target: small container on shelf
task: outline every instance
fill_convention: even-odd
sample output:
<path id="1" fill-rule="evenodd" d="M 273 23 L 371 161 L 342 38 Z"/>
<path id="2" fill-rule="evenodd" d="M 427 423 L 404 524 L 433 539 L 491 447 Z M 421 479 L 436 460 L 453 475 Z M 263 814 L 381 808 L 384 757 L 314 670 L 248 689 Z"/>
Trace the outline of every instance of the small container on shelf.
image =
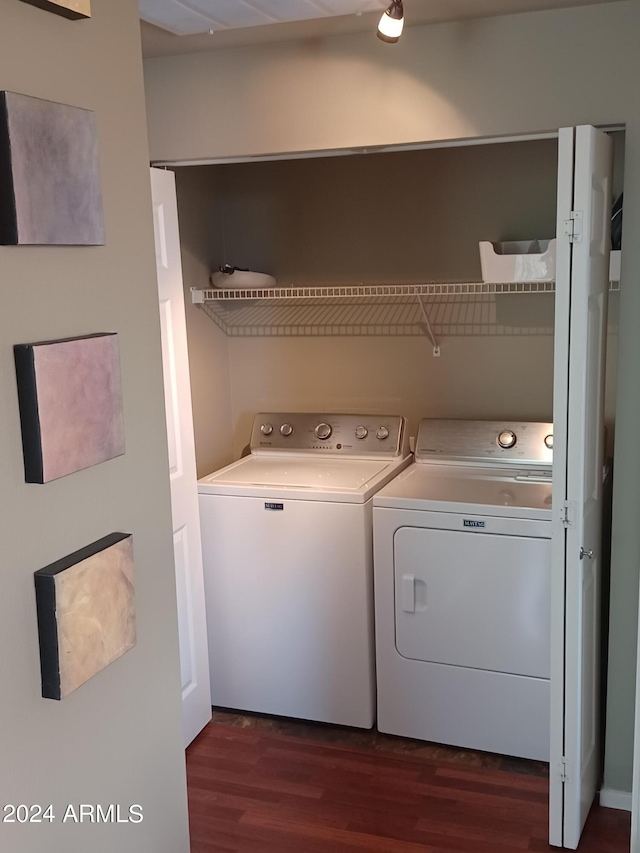
<path id="1" fill-rule="evenodd" d="M 276 287 L 276 280 L 273 276 L 263 273 L 237 268 L 226 265 L 218 270 L 212 273 L 210 278 L 212 286 L 214 287 L 226 290 L 247 289 L 267 289 Z"/>
<path id="2" fill-rule="evenodd" d="M 500 242 L 481 241 L 479 244 L 483 282 L 488 283 L 532 282 L 554 282 L 556 267 L 556 239 L 543 240 Z"/>

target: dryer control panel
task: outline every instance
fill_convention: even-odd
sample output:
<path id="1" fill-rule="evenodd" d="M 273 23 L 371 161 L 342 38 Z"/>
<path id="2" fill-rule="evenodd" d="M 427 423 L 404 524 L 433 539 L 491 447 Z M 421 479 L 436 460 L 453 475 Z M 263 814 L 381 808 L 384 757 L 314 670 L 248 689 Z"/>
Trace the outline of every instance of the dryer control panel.
<path id="1" fill-rule="evenodd" d="M 311 453 L 358 457 L 391 458 L 408 455 L 405 419 L 399 416 L 310 413 L 258 413 L 254 420 L 250 445 L 251 453 L 272 451 L 279 452 Z"/>
<path id="2" fill-rule="evenodd" d="M 434 419 L 424 419 L 420 421 L 416 445 L 416 460 L 423 462 L 438 462 L 450 464 L 504 464 L 523 467 L 551 468 L 553 457 L 553 424 L 538 422 L 478 421 Z"/>

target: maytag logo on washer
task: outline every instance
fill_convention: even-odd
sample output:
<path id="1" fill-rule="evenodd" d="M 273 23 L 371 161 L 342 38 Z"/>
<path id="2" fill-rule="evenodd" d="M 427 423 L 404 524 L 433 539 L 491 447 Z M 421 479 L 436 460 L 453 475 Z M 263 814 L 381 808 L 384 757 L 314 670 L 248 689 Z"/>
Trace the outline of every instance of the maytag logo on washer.
<path id="1" fill-rule="evenodd" d="M 269 502 L 265 502 L 265 509 L 272 511 L 283 511 L 284 507 L 283 503 Z"/>
<path id="2" fill-rule="evenodd" d="M 463 519 L 463 526 L 470 528 L 486 528 L 486 522 L 477 520 Z"/>

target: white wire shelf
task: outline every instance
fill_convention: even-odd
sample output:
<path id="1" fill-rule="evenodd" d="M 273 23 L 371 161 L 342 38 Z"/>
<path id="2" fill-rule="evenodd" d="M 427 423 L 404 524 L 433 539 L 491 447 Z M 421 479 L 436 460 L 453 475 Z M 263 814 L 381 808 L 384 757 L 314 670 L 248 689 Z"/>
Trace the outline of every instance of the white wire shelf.
<path id="1" fill-rule="evenodd" d="M 264 289 L 191 289 L 192 299 L 227 335 L 238 337 L 261 336 L 401 336 L 427 334 L 436 349 L 438 336 L 461 335 L 553 335 L 552 314 L 526 309 L 525 323 L 505 322 L 499 309 L 502 295 L 551 294 L 555 291 L 555 282 L 512 282 L 506 283 L 450 282 L 430 282 L 417 284 L 385 284 L 337 286 L 283 287 Z"/>
<path id="2" fill-rule="evenodd" d="M 313 299 L 362 299 L 374 297 L 411 298 L 418 296 L 453 296 L 487 294 L 520 293 L 545 293 L 554 292 L 555 282 L 520 282 L 500 283 L 450 282 L 446 283 L 432 282 L 417 284 L 379 284 L 365 285 L 297 287 L 293 286 L 264 289 L 235 289 L 229 290 L 214 288 L 200 290 L 192 288 L 193 303 L 239 301 L 262 299 L 270 300 Z"/>

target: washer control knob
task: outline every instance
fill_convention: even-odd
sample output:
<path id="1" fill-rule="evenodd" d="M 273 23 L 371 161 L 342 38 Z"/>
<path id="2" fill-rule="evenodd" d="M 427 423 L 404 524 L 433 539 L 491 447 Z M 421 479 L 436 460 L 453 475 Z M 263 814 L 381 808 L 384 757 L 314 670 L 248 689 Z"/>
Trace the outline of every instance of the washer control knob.
<path id="1" fill-rule="evenodd" d="M 322 422 L 316 426 L 314 431 L 317 438 L 321 440 L 326 440 L 331 436 L 332 432 L 332 428 L 328 423 Z"/>
<path id="2" fill-rule="evenodd" d="M 385 426 L 380 426 L 377 430 L 376 435 L 377 439 L 382 440 L 386 440 L 389 436 L 389 429 Z"/>
<path id="3" fill-rule="evenodd" d="M 293 432 L 293 426 L 288 423 L 284 423 L 280 428 L 280 433 L 285 437 L 286 437 L 290 436 Z"/>
<path id="4" fill-rule="evenodd" d="M 273 426 L 269 423 L 265 423 L 261 425 L 260 429 L 262 434 L 266 436 L 271 435 L 273 431 Z"/>
<path id="5" fill-rule="evenodd" d="M 505 430 L 499 434 L 497 439 L 498 445 L 502 448 L 506 449 L 513 448 L 516 444 L 517 440 L 517 436 L 513 431 L 509 430 Z"/>
<path id="6" fill-rule="evenodd" d="M 355 432 L 356 438 L 361 440 L 367 437 L 368 433 L 368 429 L 363 425 L 356 426 Z"/>
<path id="7" fill-rule="evenodd" d="M 548 434 L 550 435 L 545 436 L 544 441 L 545 447 L 548 449 L 553 449 L 553 434 Z"/>

